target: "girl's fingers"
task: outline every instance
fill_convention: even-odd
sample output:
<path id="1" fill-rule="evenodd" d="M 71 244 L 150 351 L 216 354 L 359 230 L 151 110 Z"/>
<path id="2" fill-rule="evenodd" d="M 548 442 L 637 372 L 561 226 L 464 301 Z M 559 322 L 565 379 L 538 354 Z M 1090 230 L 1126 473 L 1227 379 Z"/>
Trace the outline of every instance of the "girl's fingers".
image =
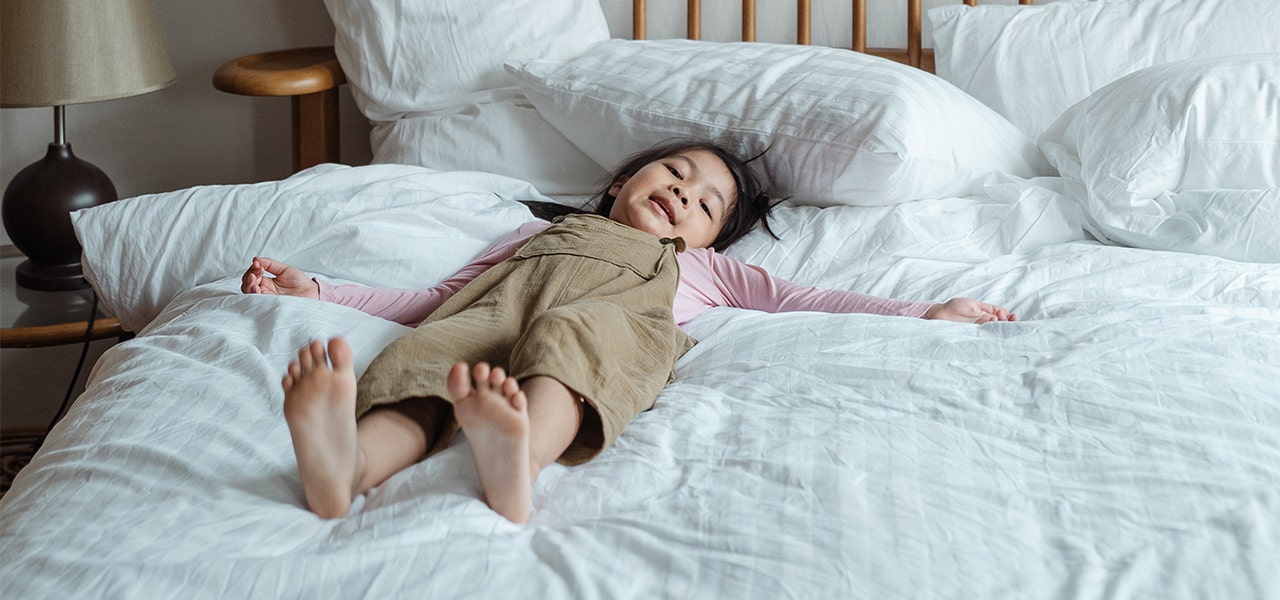
<path id="1" fill-rule="evenodd" d="M 276 276 L 281 275 L 284 270 L 288 268 L 288 264 L 280 263 L 268 258 L 263 257 L 258 259 L 260 262 L 262 269 L 266 272 Z"/>

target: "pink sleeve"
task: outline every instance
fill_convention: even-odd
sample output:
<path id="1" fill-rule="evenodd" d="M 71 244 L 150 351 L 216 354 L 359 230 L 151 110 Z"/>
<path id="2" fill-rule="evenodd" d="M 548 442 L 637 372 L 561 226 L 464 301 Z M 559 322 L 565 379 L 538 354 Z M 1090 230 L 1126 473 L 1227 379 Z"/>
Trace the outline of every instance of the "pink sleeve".
<path id="1" fill-rule="evenodd" d="M 375 288 L 351 284 L 332 286 L 317 280 L 321 300 L 355 308 L 365 313 L 408 326 L 415 326 L 424 320 L 460 289 L 493 266 L 512 256 L 534 234 L 549 225 L 541 220 L 525 224 L 496 242 L 476 259 L 436 286 L 422 290 Z"/>
<path id="2" fill-rule="evenodd" d="M 770 275 L 763 269 L 717 253 L 711 255 L 711 266 L 730 306 L 770 312 L 810 311 L 833 313 L 865 313 L 896 316 L 921 317 L 935 303 L 906 301 L 878 297 L 852 291 L 828 289 L 802 285 Z"/>

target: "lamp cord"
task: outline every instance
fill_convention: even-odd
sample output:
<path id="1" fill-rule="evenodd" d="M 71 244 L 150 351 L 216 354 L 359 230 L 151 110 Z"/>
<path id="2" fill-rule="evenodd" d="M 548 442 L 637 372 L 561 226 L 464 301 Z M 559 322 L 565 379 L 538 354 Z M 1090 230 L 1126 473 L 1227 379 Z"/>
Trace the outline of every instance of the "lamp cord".
<path id="1" fill-rule="evenodd" d="M 74 372 L 67 389 L 62 403 L 47 427 L 34 444 L 32 450 L 33 454 L 41 448 L 49 433 L 62 417 L 68 406 L 86 360 L 89 349 L 93 338 L 93 334 L 97 313 L 99 298 L 94 289 L 90 287 L 92 295 L 92 301 L 81 353 Z"/>

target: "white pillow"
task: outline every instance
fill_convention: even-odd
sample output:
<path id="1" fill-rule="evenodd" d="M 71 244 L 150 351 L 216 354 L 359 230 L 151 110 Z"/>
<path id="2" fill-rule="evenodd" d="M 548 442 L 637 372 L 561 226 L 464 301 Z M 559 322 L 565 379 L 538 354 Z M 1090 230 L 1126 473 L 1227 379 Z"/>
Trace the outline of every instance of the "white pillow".
<path id="1" fill-rule="evenodd" d="M 374 163 L 424 165 L 439 170 L 483 170 L 531 182 L 540 190 L 559 198 L 568 195 L 594 195 L 608 179 L 608 174 L 542 117 L 516 87 L 494 92 L 511 97 L 507 100 L 476 103 L 464 110 L 443 114 L 412 115 L 389 122 L 373 122 L 371 137 Z"/>
<path id="2" fill-rule="evenodd" d="M 1064 177 L 1082 182 L 1086 190 L 1085 207 L 1099 236 L 1131 246 L 1212 254 L 1236 260 L 1280 262 L 1280 127 L 1280 52 L 1184 61 L 1146 68 L 1104 87 L 1065 112 L 1041 137 L 1041 148 Z"/>
<path id="3" fill-rule="evenodd" d="M 266 256 L 285 261 L 313 275 L 390 287 L 421 288 L 433 285 L 456 271 L 501 236 L 533 218 L 519 200 L 548 201 L 524 182 L 481 173 L 444 173 L 400 165 L 353 167 L 322 165 L 277 182 L 199 187 L 132 198 L 72 213 L 72 222 L 84 250 L 84 273 L 100 295 L 106 308 L 119 318 L 125 330 L 138 332 L 157 316 L 174 297 L 186 289 L 243 273 L 254 256 Z"/>
<path id="4" fill-rule="evenodd" d="M 980 6 L 950 5 L 932 9 L 928 14 L 933 30 L 937 74 L 999 112 L 1035 139 L 1066 109 L 1099 88 L 1137 69 L 1178 60 L 1280 50 L 1280 2 L 1267 0 L 1096 0 L 1055 2 L 1037 6 Z"/>
<path id="5" fill-rule="evenodd" d="M 505 60 L 538 58 L 571 59 L 610 34 L 597 0 L 324 0 L 336 28 L 335 49 L 360 109 L 374 124 L 373 150 L 377 162 L 415 164 L 437 169 L 481 170 L 526 179 L 549 194 L 579 194 L 605 174 L 532 110 L 501 66 Z M 532 151 L 506 151 L 510 143 L 540 150 L 534 161 Z M 416 125 L 400 128 L 394 122 L 407 117 L 417 117 Z M 422 133 L 443 134 L 443 138 L 424 140 Z M 579 174 L 566 181 L 564 173 Z"/>
<path id="6" fill-rule="evenodd" d="M 788 45 L 698 42 L 685 40 L 643 41 L 610 40 L 567 62 L 530 61 L 507 64 L 527 96 L 549 121 L 603 167 L 612 168 L 628 155 L 675 136 L 733 140 L 740 154 L 750 156 L 768 148 L 761 162 L 777 192 L 811 205 L 886 205 L 917 199 L 967 195 L 984 173 L 1000 171 L 1023 177 L 1047 173 L 1049 168 L 1032 141 L 1001 117 L 934 75 L 883 59 L 841 49 Z"/>
<path id="7" fill-rule="evenodd" d="M 465 95 L 514 85 L 503 69 L 504 60 L 537 58 L 570 59 L 610 36 L 598 0 L 324 0 L 336 29 L 335 50 L 362 111 L 372 120 L 390 121 L 415 112 L 445 109 L 472 103 Z"/>

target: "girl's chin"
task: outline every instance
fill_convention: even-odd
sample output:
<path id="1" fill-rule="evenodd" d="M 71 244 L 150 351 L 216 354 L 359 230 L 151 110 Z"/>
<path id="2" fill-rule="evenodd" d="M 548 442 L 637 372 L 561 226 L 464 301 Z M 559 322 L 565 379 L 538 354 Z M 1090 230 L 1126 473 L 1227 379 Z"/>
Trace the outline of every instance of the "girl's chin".
<path id="1" fill-rule="evenodd" d="M 629 225 L 636 229 L 661 237 L 668 234 L 664 233 L 671 228 L 669 224 L 654 217 L 645 215 L 650 218 L 644 218 L 634 219 Z"/>
<path id="2" fill-rule="evenodd" d="M 642 224 L 638 226 L 634 226 L 634 228 L 658 237 L 662 237 L 664 234 L 656 230 L 656 228 Z"/>

